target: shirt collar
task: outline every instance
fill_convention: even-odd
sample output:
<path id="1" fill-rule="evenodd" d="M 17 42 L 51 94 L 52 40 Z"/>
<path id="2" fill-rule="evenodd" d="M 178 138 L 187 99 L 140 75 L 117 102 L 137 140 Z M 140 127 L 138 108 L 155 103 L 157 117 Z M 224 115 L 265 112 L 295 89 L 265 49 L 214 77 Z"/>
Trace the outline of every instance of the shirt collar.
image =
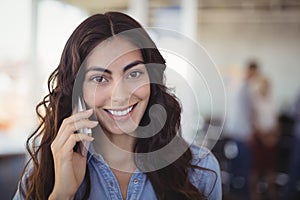
<path id="1" fill-rule="evenodd" d="M 90 161 L 93 157 L 98 161 L 102 163 L 106 163 L 102 155 L 96 152 L 94 146 L 92 142 L 91 142 L 88 149 L 87 160 L 87 162 L 91 162 Z"/>
<path id="2" fill-rule="evenodd" d="M 88 161 L 89 163 L 92 158 L 96 159 L 96 161 L 100 162 L 100 163 L 108 165 L 107 164 L 107 163 L 104 159 L 102 155 L 96 152 L 94 146 L 92 142 L 91 142 L 88 149 L 87 159 L 87 163 Z M 136 168 L 134 172 L 135 173 L 143 173 L 140 169 Z"/>

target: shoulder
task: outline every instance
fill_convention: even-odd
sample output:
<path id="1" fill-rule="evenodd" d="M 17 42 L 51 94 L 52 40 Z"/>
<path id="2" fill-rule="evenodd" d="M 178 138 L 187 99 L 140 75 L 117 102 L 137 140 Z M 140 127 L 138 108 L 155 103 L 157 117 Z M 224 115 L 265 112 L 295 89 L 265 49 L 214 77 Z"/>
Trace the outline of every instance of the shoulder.
<path id="1" fill-rule="evenodd" d="M 218 161 L 217 160 L 210 150 L 205 147 L 201 147 L 193 145 L 189 147 L 192 153 L 192 164 L 201 167 L 213 170 L 214 171 L 220 170 Z"/>
<path id="2" fill-rule="evenodd" d="M 191 168 L 189 173 L 190 179 L 193 185 L 194 185 L 210 199 L 221 199 L 222 197 L 221 181 L 220 172 L 220 167 L 218 162 L 214 155 L 211 152 L 211 151 L 204 147 L 202 147 L 191 145 L 190 149 L 192 153 L 192 161 L 191 163 L 194 167 Z"/>

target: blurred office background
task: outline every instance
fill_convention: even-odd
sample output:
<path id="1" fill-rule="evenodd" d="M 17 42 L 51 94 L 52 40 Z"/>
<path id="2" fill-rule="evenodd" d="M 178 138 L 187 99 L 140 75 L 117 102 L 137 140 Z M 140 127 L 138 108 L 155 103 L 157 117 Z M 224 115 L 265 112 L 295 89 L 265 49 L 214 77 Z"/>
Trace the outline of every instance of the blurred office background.
<path id="1" fill-rule="evenodd" d="M 246 192 L 248 199 L 287 199 L 286 189 L 290 179 L 291 163 L 296 137 L 297 116 L 290 113 L 300 92 L 300 0 L 109 0 L 0 0 L 1 25 L 0 39 L 0 199 L 11 199 L 17 187 L 17 182 L 26 159 L 25 146 L 26 138 L 37 127 L 38 120 L 35 114 L 35 106 L 47 93 L 47 78 L 57 66 L 65 43 L 75 27 L 91 14 L 109 11 L 122 11 L 134 17 L 145 27 L 159 27 L 166 30 L 168 34 L 159 35 L 155 32 L 150 32 L 159 47 L 183 47 L 183 40 L 178 35 L 185 37 L 194 44 L 204 49 L 196 56 L 193 47 L 187 47 L 186 53 L 197 63 L 205 63 L 199 76 L 195 76 L 187 69 L 194 69 L 188 64 L 189 57 L 183 58 L 171 51 L 162 51 L 168 64 L 167 84 L 179 97 L 183 105 L 183 133 L 188 140 L 200 145 L 205 145 L 213 151 L 220 163 L 222 172 L 223 194 L 224 199 L 246 199 L 241 194 L 242 188 L 246 186 L 247 179 L 231 171 L 236 162 L 232 162 L 239 152 L 239 147 L 226 131 L 226 121 L 233 111 L 235 106 L 234 91 L 242 85 L 248 61 L 255 61 L 259 67 L 260 73 L 269 80 L 271 91 L 270 96 L 276 116 L 278 137 L 276 144 L 273 184 L 277 191 L 274 198 L 269 191 L 270 186 L 263 173 L 259 175 L 258 185 Z M 296 192 L 294 198 L 299 198 L 300 184 L 298 175 L 295 184 Z M 216 134 L 212 137 L 206 134 L 211 124 L 216 128 Z M 242 106 L 238 112 L 242 115 L 245 111 Z M 296 171 L 300 171 L 300 166 L 295 164 Z M 255 198 L 251 197 L 250 192 L 257 194 Z"/>

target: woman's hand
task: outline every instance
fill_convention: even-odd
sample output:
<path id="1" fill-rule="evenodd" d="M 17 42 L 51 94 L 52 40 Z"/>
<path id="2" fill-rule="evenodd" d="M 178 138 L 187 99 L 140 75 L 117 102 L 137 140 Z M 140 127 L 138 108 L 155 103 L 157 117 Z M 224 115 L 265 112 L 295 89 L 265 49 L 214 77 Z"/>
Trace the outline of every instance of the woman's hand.
<path id="1" fill-rule="evenodd" d="M 64 120 L 61 126 L 55 139 L 51 145 L 51 149 L 53 156 L 54 162 L 55 178 L 55 182 L 54 187 L 49 199 L 73 199 L 74 196 L 84 178 L 85 173 L 86 169 L 86 156 L 84 156 L 79 152 L 74 152 L 73 149 L 77 142 L 85 141 L 89 142 L 93 141 L 94 138 L 82 133 L 75 133 L 75 131 L 84 128 L 93 128 L 99 123 L 96 121 L 91 121 L 88 119 L 93 113 L 92 109 L 85 111 L 74 114 Z"/>

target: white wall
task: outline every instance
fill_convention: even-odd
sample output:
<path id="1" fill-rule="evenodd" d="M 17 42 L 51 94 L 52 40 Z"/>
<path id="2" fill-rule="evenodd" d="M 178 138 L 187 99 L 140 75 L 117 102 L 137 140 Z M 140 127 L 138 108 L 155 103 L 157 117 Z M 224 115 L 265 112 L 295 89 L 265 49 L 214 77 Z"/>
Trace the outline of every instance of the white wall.
<path id="1" fill-rule="evenodd" d="M 300 88 L 300 12 L 296 10 L 284 11 L 267 11 L 263 10 L 259 11 L 243 10 L 206 10 L 200 12 L 198 32 L 198 40 L 206 49 L 217 65 L 221 68 L 227 67 L 233 65 L 244 67 L 249 59 L 253 58 L 257 59 L 264 73 L 270 78 L 273 85 L 273 95 L 276 107 L 279 110 L 283 106 L 292 102 Z"/>

